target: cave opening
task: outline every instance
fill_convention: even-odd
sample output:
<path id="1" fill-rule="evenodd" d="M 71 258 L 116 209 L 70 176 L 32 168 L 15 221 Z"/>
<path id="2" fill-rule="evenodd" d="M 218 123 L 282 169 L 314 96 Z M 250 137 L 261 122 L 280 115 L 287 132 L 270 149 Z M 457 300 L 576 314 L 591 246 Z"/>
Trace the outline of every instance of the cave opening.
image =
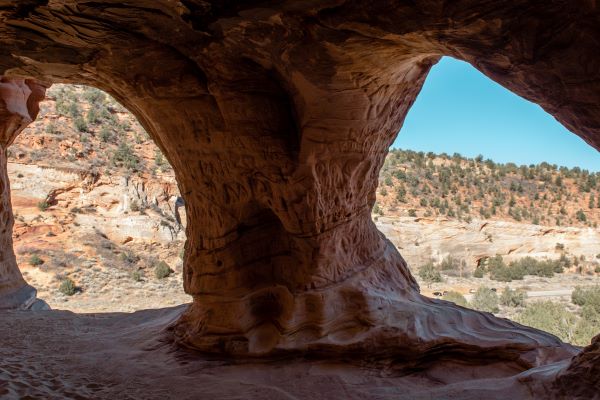
<path id="1" fill-rule="evenodd" d="M 372 215 L 377 226 L 397 247 L 420 284 L 421 294 L 454 302 L 459 305 L 484 311 L 550 332 L 566 342 L 586 346 L 600 330 L 600 306 L 590 299 L 600 296 L 600 256 L 596 245 L 600 240 L 600 153 L 562 125 L 540 107 L 520 97 L 493 81 L 464 61 L 443 57 L 431 70 L 383 164 Z"/>
<path id="2" fill-rule="evenodd" d="M 48 89 L 37 118 L 16 137 L 8 149 L 8 173 L 14 217 L 13 240 L 17 263 L 25 279 L 52 308 L 69 310 L 82 313 L 128 311 L 177 305 L 191 301 L 182 289 L 183 244 L 185 240 L 185 210 L 172 167 L 166 158 L 134 116 L 112 97 L 101 90 L 83 85 L 56 84 Z"/>
<path id="3" fill-rule="evenodd" d="M 299 2 L 258 6 L 254 1 L 216 6 L 209 2 L 146 2 L 134 5 L 109 2 L 31 2 L 1 8 L 2 71 L 11 85 L 0 92 L 6 106 L 21 102 L 21 111 L 5 106 L 6 131 L 15 131 L 13 121 L 36 118 L 35 101 L 17 95 L 50 81 L 86 83 L 109 91 L 138 117 L 174 167 L 187 213 L 183 287 L 194 299 L 190 306 L 120 315 L 93 316 L 55 312 L 37 313 L 6 311 L 0 320 L 0 358 L 16 361 L 0 371 L 12 378 L 5 392 L 41 397 L 73 397 L 72 389 L 82 396 L 112 398 L 134 390 L 146 398 L 184 397 L 192 394 L 237 397 L 253 385 L 248 397 L 332 397 L 358 390 L 358 397 L 451 397 L 482 398 L 491 395 L 490 385 L 513 398 L 552 398 L 576 391 L 591 399 L 597 392 L 598 340 L 583 351 L 549 334 L 449 302 L 422 296 L 401 254 L 375 226 L 371 218 L 381 164 L 431 67 L 443 53 L 464 59 L 508 88 L 537 103 L 592 144 L 599 146 L 597 65 L 597 11 L 594 4 L 558 2 L 542 6 L 540 2 L 456 4 L 421 2 Z M 273 262 L 260 272 L 281 278 L 263 282 L 235 267 L 244 254 Z M 12 212 L 0 196 L 5 228 L 12 230 Z M 23 280 L 9 278 L 10 287 L 0 286 L 3 301 Z M 0 251 L 13 248 L 4 228 Z M 219 367 L 197 353 L 218 355 Z M 258 359 L 262 362 L 249 374 L 247 362 Z M 0 263 L 0 280 L 8 275 Z M 289 385 L 291 376 L 303 385 Z M 44 340 L 31 340 L 30 331 Z M 268 242 L 284 243 L 280 250 Z M 183 354 L 186 347 L 196 352 Z"/>

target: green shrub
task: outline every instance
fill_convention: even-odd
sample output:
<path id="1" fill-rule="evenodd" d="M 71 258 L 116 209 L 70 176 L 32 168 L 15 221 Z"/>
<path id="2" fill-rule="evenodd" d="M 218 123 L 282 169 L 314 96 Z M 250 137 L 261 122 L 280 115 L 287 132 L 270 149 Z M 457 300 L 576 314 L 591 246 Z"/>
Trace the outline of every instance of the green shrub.
<path id="1" fill-rule="evenodd" d="M 143 273 L 141 271 L 137 270 L 132 273 L 132 279 L 137 282 L 138 282 L 142 281 L 143 277 Z"/>
<path id="2" fill-rule="evenodd" d="M 73 118 L 77 118 L 81 116 L 81 111 L 77 103 L 73 102 L 71 102 L 68 107 L 67 110 L 67 114 L 71 116 Z"/>
<path id="3" fill-rule="evenodd" d="M 525 301 L 527 297 L 526 291 L 520 290 L 512 290 L 507 286 L 502 293 L 500 297 L 500 304 L 505 306 L 512 307 L 525 307 L 526 305 Z"/>
<path id="4" fill-rule="evenodd" d="M 572 264 L 570 259 L 563 253 L 558 260 L 558 268 L 561 270 L 556 270 L 555 268 L 555 272 L 559 273 L 563 272 L 565 268 L 569 268 L 571 265 Z"/>
<path id="5" fill-rule="evenodd" d="M 88 127 L 87 124 L 84 119 L 80 116 L 79 116 L 74 119 L 74 125 L 76 129 L 80 132 L 86 132 L 88 131 Z"/>
<path id="6" fill-rule="evenodd" d="M 471 302 L 471 306 L 475 309 L 482 311 L 488 312 L 495 313 L 499 312 L 499 301 L 498 296 L 495 292 L 488 288 L 484 287 L 480 287 L 475 293 Z"/>
<path id="7" fill-rule="evenodd" d="M 588 306 L 594 308 L 600 314 L 600 286 L 596 286 L 584 288 L 578 286 L 572 293 L 572 303 L 581 306 Z"/>
<path id="8" fill-rule="evenodd" d="M 456 270 L 460 268 L 460 260 L 450 255 L 449 255 L 443 259 L 440 264 L 440 269 L 444 271 L 452 270 Z"/>
<path id="9" fill-rule="evenodd" d="M 488 270 L 490 274 L 490 279 L 498 281 L 507 282 L 514 280 L 522 280 L 525 274 L 525 270 L 518 264 L 511 263 L 510 266 L 505 263 L 500 255 L 496 255 L 495 257 L 491 257 L 488 261 Z"/>
<path id="10" fill-rule="evenodd" d="M 550 301 L 538 301 L 530 304 L 523 312 L 516 316 L 515 320 L 521 324 L 533 327 L 553 334 L 562 340 L 571 342 L 577 321 L 576 316 L 570 312 L 561 304 Z"/>
<path id="11" fill-rule="evenodd" d="M 443 281 L 442 277 L 440 273 L 435 266 L 432 261 L 431 261 L 423 265 L 419 270 L 419 277 L 424 281 L 428 283 L 441 282 Z"/>
<path id="12" fill-rule="evenodd" d="M 581 317 L 576 326 L 572 341 L 573 344 L 584 346 L 589 345 L 592 338 L 600 332 L 600 312 L 595 308 L 589 305 L 587 305 L 582 308 Z"/>
<path id="13" fill-rule="evenodd" d="M 46 125 L 45 131 L 50 134 L 54 134 L 57 133 L 56 125 L 52 122 L 51 122 Z"/>
<path id="14" fill-rule="evenodd" d="M 140 258 L 136 254 L 131 251 L 125 251 L 119 255 L 122 261 L 127 263 L 130 264 L 134 264 L 138 262 Z"/>
<path id="15" fill-rule="evenodd" d="M 59 288 L 59 291 L 65 295 L 70 296 L 74 295 L 76 293 L 77 289 L 73 280 L 69 278 L 66 278 L 61 281 Z"/>
<path id="16" fill-rule="evenodd" d="M 38 202 L 37 206 L 40 211 L 46 211 L 49 207 L 50 206 L 48 202 L 44 200 L 45 201 Z"/>
<path id="17" fill-rule="evenodd" d="M 154 270 L 155 276 L 158 279 L 162 279 L 166 278 L 170 275 L 172 271 L 168 264 L 164 261 L 160 261 L 156 266 Z"/>
<path id="18" fill-rule="evenodd" d="M 97 105 L 102 103 L 105 101 L 106 97 L 104 93 L 100 90 L 95 88 L 86 88 L 84 91 L 83 96 L 85 100 L 93 105 Z"/>
<path id="19" fill-rule="evenodd" d="M 130 170 L 135 170 L 138 166 L 139 162 L 139 158 L 135 154 L 130 146 L 125 142 L 121 142 L 118 147 L 113 154 L 112 159 L 115 164 L 119 164 Z"/>
<path id="20" fill-rule="evenodd" d="M 372 212 L 374 214 L 378 214 L 378 215 L 382 216 L 384 215 L 384 211 L 383 210 L 379 205 L 377 202 L 376 202 L 373 207 Z"/>
<path id="21" fill-rule="evenodd" d="M 94 125 L 100 122 L 100 117 L 97 110 L 94 106 L 92 106 L 87 113 L 86 118 L 87 123 Z"/>
<path id="22" fill-rule="evenodd" d="M 161 150 L 156 149 L 155 152 L 155 163 L 158 168 L 165 166 L 166 163 L 163 154 L 159 151 Z"/>
<path id="23" fill-rule="evenodd" d="M 514 268 L 524 275 L 534 275 L 544 277 L 552 277 L 555 271 L 562 272 L 562 269 L 558 263 L 557 265 L 557 261 L 549 260 L 537 260 L 531 257 L 525 257 L 521 259 L 510 264 L 511 268 Z"/>
<path id="24" fill-rule="evenodd" d="M 38 266 L 44 264 L 44 260 L 43 260 L 37 255 L 35 254 L 31 256 L 29 260 L 29 264 L 33 266 Z"/>
<path id="25" fill-rule="evenodd" d="M 477 266 L 475 270 L 474 269 L 473 277 L 478 278 L 483 278 L 485 272 L 485 268 L 481 266 Z"/>
<path id="26" fill-rule="evenodd" d="M 537 260 L 531 257 L 525 257 L 506 265 L 502 259 L 502 257 L 498 255 L 489 259 L 488 264 L 488 269 L 490 273 L 490 279 L 498 281 L 507 282 L 514 280 L 522 280 L 525 275 L 533 275 L 543 277 L 552 277 L 556 273 L 562 273 L 564 269 L 569 267 L 571 263 L 569 259 L 563 254 L 558 260 Z"/>
<path id="27" fill-rule="evenodd" d="M 468 303 L 466 299 L 462 294 L 455 291 L 448 291 L 443 297 L 443 299 L 454 303 L 461 306 L 466 307 L 468 306 Z"/>
<path id="28" fill-rule="evenodd" d="M 99 137 L 102 142 L 106 143 L 110 141 L 112 137 L 112 136 L 111 132 L 109 128 L 105 126 L 103 126 L 100 131 L 99 133 Z"/>

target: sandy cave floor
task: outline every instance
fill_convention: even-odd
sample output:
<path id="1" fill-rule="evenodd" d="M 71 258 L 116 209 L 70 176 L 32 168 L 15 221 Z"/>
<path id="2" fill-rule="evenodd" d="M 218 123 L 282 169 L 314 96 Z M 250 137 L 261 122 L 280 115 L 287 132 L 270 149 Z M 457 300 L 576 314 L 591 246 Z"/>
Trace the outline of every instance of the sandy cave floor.
<path id="1" fill-rule="evenodd" d="M 520 373 L 503 369 L 500 365 L 474 368 L 439 363 L 429 370 L 402 376 L 392 366 L 380 367 L 363 360 L 359 366 L 337 362 L 301 359 L 274 360 L 259 362 L 218 360 L 177 348 L 167 339 L 166 328 L 185 310 L 184 306 L 127 313 L 77 314 L 67 311 L 44 311 L 38 312 L 10 311 L 0 314 L 0 399 L 201 399 L 363 399 L 504 399 L 510 396 L 513 400 L 530 398 L 526 387 L 516 382 L 531 372 Z M 541 374 L 552 375 L 560 365 L 541 367 Z M 484 375 L 488 379 L 472 379 Z"/>

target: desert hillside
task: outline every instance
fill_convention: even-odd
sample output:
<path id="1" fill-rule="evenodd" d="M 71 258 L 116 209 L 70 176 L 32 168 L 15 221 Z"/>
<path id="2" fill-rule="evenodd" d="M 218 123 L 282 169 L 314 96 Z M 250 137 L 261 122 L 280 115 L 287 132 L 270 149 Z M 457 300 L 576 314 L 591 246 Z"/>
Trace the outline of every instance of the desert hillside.
<path id="1" fill-rule="evenodd" d="M 124 311 L 178 304 L 189 301 L 190 297 L 183 293 L 181 278 L 181 257 L 184 239 L 185 211 L 172 170 L 160 151 L 134 117 L 113 99 L 97 89 L 67 85 L 54 85 L 48 92 L 46 101 L 42 102 L 38 119 L 18 137 L 9 150 L 9 172 L 15 217 L 14 238 L 18 262 L 26 277 L 52 307 L 86 312 L 97 311 Z M 165 269 L 173 272 L 156 272 Z"/>
<path id="2" fill-rule="evenodd" d="M 431 260 L 439 262 L 449 255 L 464 261 L 466 271 L 472 271 L 485 259 L 499 254 L 510 261 L 527 256 L 538 258 L 554 259 L 563 256 L 571 260 L 570 266 L 576 272 L 595 275 L 600 269 L 600 232 L 597 227 L 600 216 L 600 174 L 578 168 L 567 168 L 545 163 L 530 165 L 501 164 L 479 157 L 469 159 L 456 154 L 452 156 L 401 150 L 391 150 L 381 171 L 376 203 L 373 209 L 374 218 L 380 229 L 395 243 L 412 267 L 416 268 Z"/>
<path id="3" fill-rule="evenodd" d="M 451 220 L 470 222 L 473 218 L 489 220 L 520 222 L 538 225 L 584 227 L 597 227 L 600 217 L 600 173 L 592 172 L 578 168 L 568 168 L 546 163 L 518 166 L 512 163 L 501 164 L 479 156 L 473 159 L 466 158 L 457 153 L 452 156 L 393 149 L 387 157 L 380 174 L 380 184 L 374 213 L 388 216 L 441 217 Z"/>

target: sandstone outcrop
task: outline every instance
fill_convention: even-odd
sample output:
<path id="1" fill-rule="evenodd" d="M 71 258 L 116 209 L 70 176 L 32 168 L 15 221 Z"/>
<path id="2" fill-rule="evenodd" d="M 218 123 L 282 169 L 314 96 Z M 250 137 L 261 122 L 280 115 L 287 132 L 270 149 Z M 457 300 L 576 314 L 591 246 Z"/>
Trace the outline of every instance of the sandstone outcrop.
<path id="1" fill-rule="evenodd" d="M 39 110 L 38 104 L 44 97 L 45 90 L 44 86 L 32 80 L 15 78 L 1 78 L 0 83 L 0 227 L 0 308 L 42 309 L 46 307 L 43 301 L 36 299 L 36 290 L 25 282 L 17 265 L 13 248 L 12 230 L 14 223 L 10 193 L 10 184 L 8 179 L 6 149 L 24 128 L 35 119 Z"/>
<path id="2" fill-rule="evenodd" d="M 600 394 L 600 381 L 598 377 L 600 376 L 600 334 L 592 339 L 592 343 L 573 359 L 568 368 L 560 373 L 553 385 L 555 390 L 559 396 L 566 398 L 591 398 Z"/>
<path id="3" fill-rule="evenodd" d="M 424 368 L 442 357 L 477 366 L 499 361 L 521 370 L 567 359 L 579 351 L 548 334 L 445 302 L 424 299 L 399 252 L 376 228 L 370 216 L 382 161 L 433 64 L 444 54 L 468 61 L 497 82 L 539 105 L 595 147 L 600 147 L 600 72 L 599 63 L 600 11 L 596 2 L 486 2 L 292 1 L 274 3 L 222 1 L 139 1 L 134 4 L 111 1 L 29 0 L 2 6 L 0 10 L 0 68 L 5 75 L 90 84 L 108 91 L 136 114 L 173 166 L 187 210 L 187 239 L 184 268 L 185 289 L 195 300 L 171 330 L 179 343 L 202 351 L 241 357 L 276 356 L 280 354 L 402 360 L 405 368 Z M 591 346 L 578 359 L 593 359 L 598 348 Z M 591 397 L 597 394 L 589 384 L 580 390 Z"/>
<path id="4" fill-rule="evenodd" d="M 557 259 L 563 251 L 556 248 L 558 242 L 570 253 L 578 257 L 582 255 L 589 260 L 595 260 L 598 253 L 597 245 L 600 241 L 600 230 L 589 227 L 582 228 L 569 226 L 549 226 L 498 220 L 474 219 L 470 222 L 453 220 L 445 217 L 416 218 L 410 217 L 379 217 L 376 226 L 394 243 L 413 270 L 432 260 L 436 263 L 450 255 L 466 261 L 465 272 L 472 272 L 479 262 L 486 258 L 501 254 L 508 263 L 528 256 L 540 259 Z"/>

